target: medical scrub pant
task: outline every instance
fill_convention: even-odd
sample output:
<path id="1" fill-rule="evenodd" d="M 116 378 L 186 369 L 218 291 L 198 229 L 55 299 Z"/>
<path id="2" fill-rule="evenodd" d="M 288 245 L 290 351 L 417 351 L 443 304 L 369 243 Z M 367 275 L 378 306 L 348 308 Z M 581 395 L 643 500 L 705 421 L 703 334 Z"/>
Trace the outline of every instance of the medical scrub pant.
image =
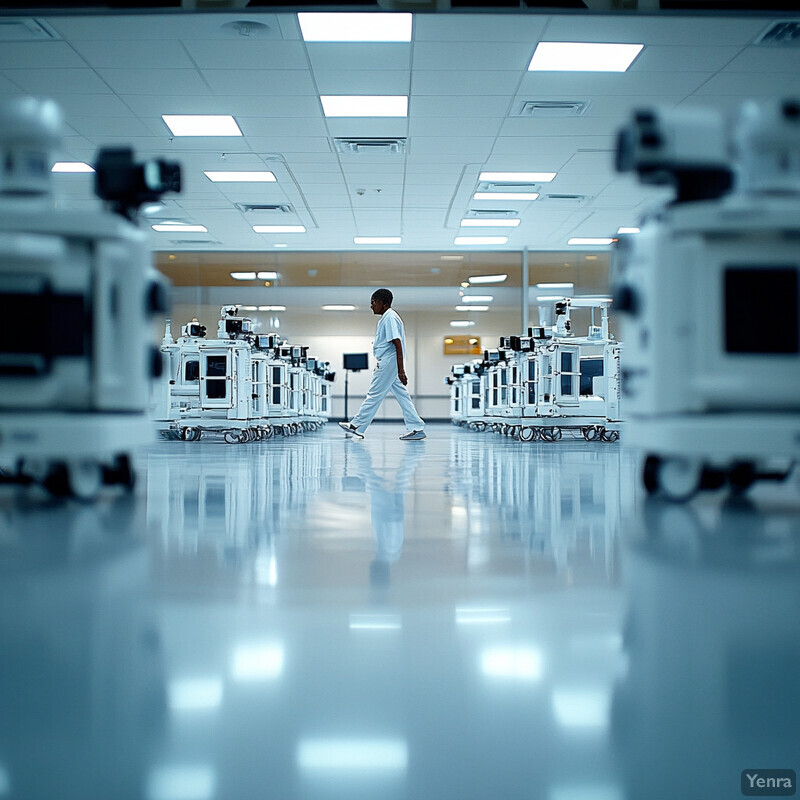
<path id="1" fill-rule="evenodd" d="M 401 382 L 398 376 L 396 355 L 392 354 L 381 359 L 374 370 L 367 395 L 358 412 L 350 421 L 360 433 L 364 432 L 373 420 L 382 402 L 390 391 L 398 401 L 408 431 L 424 429 L 424 423 L 417 413 L 412 400 L 406 388 Z"/>

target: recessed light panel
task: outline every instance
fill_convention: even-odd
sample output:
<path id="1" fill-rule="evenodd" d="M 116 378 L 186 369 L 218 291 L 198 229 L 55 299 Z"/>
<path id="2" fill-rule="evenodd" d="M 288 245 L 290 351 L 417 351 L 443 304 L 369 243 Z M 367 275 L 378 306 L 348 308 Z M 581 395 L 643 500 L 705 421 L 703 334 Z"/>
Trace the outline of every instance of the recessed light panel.
<path id="1" fill-rule="evenodd" d="M 286 305 L 264 305 L 262 306 L 258 306 L 258 311 L 263 311 L 282 312 L 286 310 Z"/>
<path id="2" fill-rule="evenodd" d="M 231 272 L 230 275 L 234 280 L 255 280 L 257 276 L 255 272 Z"/>
<path id="3" fill-rule="evenodd" d="M 476 200 L 502 200 L 507 201 L 511 200 L 528 201 L 536 200 L 540 195 L 536 192 L 476 192 L 472 198 Z"/>
<path id="4" fill-rule="evenodd" d="M 589 246 L 603 246 L 612 244 L 616 240 L 613 238 L 607 238 L 603 237 L 599 238 L 595 238 L 573 237 L 568 240 L 568 245 L 582 246 L 580 245 Z"/>
<path id="5" fill-rule="evenodd" d="M 201 225 L 179 224 L 155 224 L 151 226 L 154 231 L 161 232 L 178 232 L 182 233 L 197 232 L 207 232 L 207 228 Z"/>
<path id="6" fill-rule="evenodd" d="M 490 295 L 471 295 L 467 296 L 462 296 L 462 303 L 488 303 L 493 301 L 494 296 Z M 502 277 L 505 279 L 505 276 Z"/>
<path id="7" fill-rule="evenodd" d="M 258 279 L 263 280 L 278 280 L 280 277 L 279 273 L 275 271 L 259 271 L 257 275 Z"/>
<path id="8" fill-rule="evenodd" d="M 306 233 L 306 228 L 301 225 L 255 225 L 252 230 L 256 233 L 268 234 L 271 233 Z"/>
<path id="9" fill-rule="evenodd" d="M 276 180 L 274 173 L 267 171 L 203 171 L 207 178 L 214 182 L 275 182 Z"/>
<path id="10" fill-rule="evenodd" d="M 408 111 L 408 95 L 324 95 L 320 97 L 325 117 L 407 117 Z"/>
<path id="11" fill-rule="evenodd" d="M 557 172 L 480 172 L 479 181 L 484 182 L 530 183 L 536 183 L 551 182 L 556 176 Z"/>
<path id="12" fill-rule="evenodd" d="M 472 276 L 468 279 L 470 284 L 485 284 L 506 282 L 507 274 L 498 274 L 496 275 L 490 275 Z"/>
<path id="13" fill-rule="evenodd" d="M 643 44 L 623 44 L 572 42 L 540 42 L 537 46 L 528 68 L 529 71 L 578 71 L 625 72 L 643 48 Z"/>
<path id="14" fill-rule="evenodd" d="M 96 171 L 88 164 L 84 162 L 56 162 L 52 167 L 51 172 L 56 173 L 92 173 Z"/>
<path id="15" fill-rule="evenodd" d="M 174 136 L 212 136 L 219 137 L 243 135 L 238 125 L 233 117 L 229 115 L 162 115 L 163 120 Z"/>
<path id="16" fill-rule="evenodd" d="M 381 14 L 377 13 L 308 13 L 300 12 L 298 18 L 303 38 L 307 42 L 410 42 L 412 33 L 412 13 Z"/>
<path id="17" fill-rule="evenodd" d="M 331 305 L 323 305 L 321 310 L 332 311 L 354 311 L 356 307 L 353 305 L 342 305 L 335 304 Z"/>
<path id="18" fill-rule="evenodd" d="M 463 320 L 453 320 L 449 322 L 451 327 L 471 327 L 475 325 L 475 321 Z"/>
<path id="19" fill-rule="evenodd" d="M 460 236 L 455 237 L 454 244 L 458 246 L 481 245 L 502 245 L 507 243 L 509 237 L 501 236 L 488 236 L 484 237 L 476 236 Z"/>
<path id="20" fill-rule="evenodd" d="M 636 234 L 640 232 L 640 227 L 619 227 L 617 233 L 620 234 Z"/>

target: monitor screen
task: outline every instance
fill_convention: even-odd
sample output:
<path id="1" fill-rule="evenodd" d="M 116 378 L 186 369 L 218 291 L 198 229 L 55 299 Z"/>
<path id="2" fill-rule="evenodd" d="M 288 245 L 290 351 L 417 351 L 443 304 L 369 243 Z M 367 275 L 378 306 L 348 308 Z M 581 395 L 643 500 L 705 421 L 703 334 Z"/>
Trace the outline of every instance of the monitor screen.
<path id="1" fill-rule="evenodd" d="M 350 354 L 343 354 L 343 368 L 346 370 L 356 371 L 368 369 L 368 353 L 352 353 Z"/>

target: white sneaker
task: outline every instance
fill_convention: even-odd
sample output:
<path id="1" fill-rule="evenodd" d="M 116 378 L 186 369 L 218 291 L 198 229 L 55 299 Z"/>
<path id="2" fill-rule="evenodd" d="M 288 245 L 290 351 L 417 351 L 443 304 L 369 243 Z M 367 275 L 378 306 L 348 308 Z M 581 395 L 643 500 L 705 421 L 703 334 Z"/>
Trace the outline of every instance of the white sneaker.
<path id="1" fill-rule="evenodd" d="M 362 439 L 364 438 L 364 435 L 359 432 L 350 422 L 338 422 L 339 427 L 343 429 L 346 433 Z"/>
<path id="2" fill-rule="evenodd" d="M 426 433 L 422 430 L 416 430 L 407 433 L 399 437 L 400 440 L 408 441 L 415 440 L 421 440 L 426 438 Z"/>

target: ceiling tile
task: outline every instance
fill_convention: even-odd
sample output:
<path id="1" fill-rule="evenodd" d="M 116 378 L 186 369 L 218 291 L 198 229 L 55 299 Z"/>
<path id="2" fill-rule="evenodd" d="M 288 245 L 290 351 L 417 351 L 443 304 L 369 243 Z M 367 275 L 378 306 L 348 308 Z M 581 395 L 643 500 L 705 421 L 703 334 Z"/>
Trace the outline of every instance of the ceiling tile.
<path id="1" fill-rule="evenodd" d="M 214 93 L 226 95 L 244 94 L 249 95 L 256 94 L 291 97 L 306 95 L 317 95 L 316 89 L 308 72 L 298 70 L 204 69 L 201 73 Z"/>
<path id="2" fill-rule="evenodd" d="M 138 119 L 110 117 L 89 117 L 75 120 L 72 124 L 76 131 L 83 136 L 94 138 L 105 136 L 116 137 L 145 137 L 150 136 L 150 130 Z"/>
<path id="3" fill-rule="evenodd" d="M 432 71 L 466 72 L 477 70 L 484 71 L 521 71 L 526 70 L 535 46 L 535 42 L 505 42 L 501 45 L 487 44 L 483 41 L 469 42 L 418 42 L 414 46 L 414 71 Z"/>
<path id="4" fill-rule="evenodd" d="M 315 72 L 360 70 L 409 70 L 411 62 L 411 45 L 404 43 L 307 43 L 307 49 L 310 62 Z"/>
<path id="5" fill-rule="evenodd" d="M 167 69 L 178 68 L 193 68 L 194 66 L 181 43 L 177 41 L 142 40 L 132 41 L 99 40 L 78 42 L 73 45 L 78 52 L 92 67 L 111 68 L 139 68 L 145 65 L 149 68 Z"/>
<path id="6" fill-rule="evenodd" d="M 210 90 L 196 69 L 174 69 L 170 70 L 142 68 L 132 69 L 101 68 L 96 71 L 117 94 L 169 95 L 173 94 L 196 95 L 206 95 Z"/>
<path id="7" fill-rule="evenodd" d="M 755 47 L 746 47 L 723 68 L 725 72 L 755 72 L 782 73 L 800 75 L 800 52 L 797 48 Z"/>
<path id="8" fill-rule="evenodd" d="M 474 117 L 485 117 L 502 118 L 506 116 L 510 103 L 509 96 L 485 95 L 481 96 L 475 95 L 451 97 L 443 96 L 419 96 L 412 93 L 409 104 L 409 115 L 411 119 L 420 118 L 452 117 L 458 119 Z"/>
<path id="9" fill-rule="evenodd" d="M 700 96 L 709 95 L 735 95 L 743 99 L 756 96 L 765 97 L 780 97 L 785 95 L 787 91 L 785 73 L 773 73 L 759 72 L 755 73 L 723 72 L 712 77 L 697 90 L 696 94 Z"/>
<path id="10" fill-rule="evenodd" d="M 308 70 L 308 63 L 303 42 L 269 41 L 256 41 L 215 41 L 212 46 L 202 41 L 186 41 L 185 46 L 196 64 L 202 69 Z"/>
<path id="11" fill-rule="evenodd" d="M 0 48 L 0 69 L 11 68 L 15 69 L 32 68 L 39 68 L 45 65 L 49 68 L 79 68 L 86 67 L 86 62 L 65 42 L 57 41 L 47 42 L 3 42 Z"/>
<path id="12" fill-rule="evenodd" d="M 400 70 L 350 70 L 348 71 L 319 71 L 315 72 L 316 85 L 320 95 L 408 95 L 410 82 L 410 72 Z"/>
<path id="13" fill-rule="evenodd" d="M 39 96 L 52 97 L 63 94 L 111 93 L 108 86 L 92 69 L 61 69 L 53 70 L 44 68 L 20 69 L 7 70 L 5 74 L 25 91 Z"/>
<path id="14" fill-rule="evenodd" d="M 428 154 L 447 153 L 462 153 L 469 152 L 473 155 L 478 154 L 488 154 L 495 142 L 495 137 L 462 136 L 458 137 L 425 137 L 419 136 L 414 138 L 410 150 L 415 157 Z"/>
<path id="15" fill-rule="evenodd" d="M 496 136 L 500 131 L 503 122 L 502 118 L 469 117 L 471 118 L 437 117 L 430 118 L 412 116 L 409 120 L 409 136 L 458 136 L 469 130 L 471 135 L 484 136 Z"/>
<path id="16" fill-rule="evenodd" d="M 466 73 L 449 73 L 436 70 L 426 71 L 414 69 L 412 75 L 412 93 L 414 97 L 428 95 L 473 96 L 484 95 L 504 95 L 513 94 L 517 89 L 522 73 L 513 71 L 477 71 Z"/>
<path id="17" fill-rule="evenodd" d="M 667 46 L 647 45 L 639 56 L 631 66 L 629 73 L 661 71 L 673 72 L 678 65 L 681 72 L 714 72 L 723 68 L 741 51 L 741 47 L 732 46 L 728 47 Z"/>
<path id="18" fill-rule="evenodd" d="M 414 41 L 419 42 L 423 41 L 446 42 L 454 41 L 485 42 L 529 42 L 533 44 L 538 41 L 546 27 L 552 21 L 550 16 L 535 14 L 521 15 L 507 14 L 499 15 L 477 14 L 462 14 L 457 15 L 433 14 L 419 14 L 414 17 Z"/>
<path id="19" fill-rule="evenodd" d="M 657 97 L 661 95 L 686 95 L 696 90 L 710 77 L 710 73 L 667 71 L 655 73 L 629 71 L 625 73 L 554 73 L 534 72 L 526 73 L 519 88 L 519 94 L 532 99 L 540 99 L 539 95 L 546 92 L 550 96 L 560 96 L 565 99 L 585 96 L 622 95 L 627 94 Z"/>
<path id="20" fill-rule="evenodd" d="M 395 138 L 408 136 L 408 118 L 331 118 L 324 120 L 329 132 L 332 137 L 347 138 Z"/>

